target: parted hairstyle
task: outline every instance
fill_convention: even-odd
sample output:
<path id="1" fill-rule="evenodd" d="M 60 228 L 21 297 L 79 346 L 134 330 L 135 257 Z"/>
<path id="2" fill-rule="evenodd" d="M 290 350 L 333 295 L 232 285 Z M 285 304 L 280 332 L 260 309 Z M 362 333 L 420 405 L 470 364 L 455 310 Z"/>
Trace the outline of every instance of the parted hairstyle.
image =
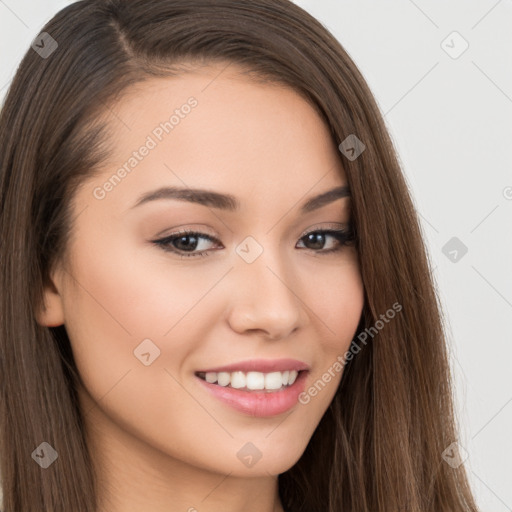
<path id="1" fill-rule="evenodd" d="M 83 0 L 63 8 L 43 28 L 59 45 L 46 59 L 29 47 L 14 77 L 0 114 L 0 464 L 4 512 L 96 512 L 98 489 L 76 391 L 80 380 L 65 327 L 43 327 L 36 322 L 36 313 L 43 303 L 43 290 L 54 264 L 64 256 L 73 224 L 71 209 L 73 197 L 82 181 L 91 176 L 108 155 L 108 134 L 101 115 L 128 87 L 151 77 L 177 75 L 184 63 L 235 63 L 253 77 L 293 88 L 321 115 L 336 146 L 354 133 L 366 147 L 356 160 L 340 155 L 350 190 L 355 241 L 366 296 L 358 332 L 371 328 L 395 302 L 403 308 L 346 363 L 338 390 L 298 462 L 279 477 L 279 494 L 286 509 L 295 512 L 477 512 L 464 465 L 452 469 L 442 458 L 444 449 L 457 439 L 457 426 L 443 313 L 414 204 L 382 116 L 364 78 L 342 46 L 321 23 L 289 0 Z M 30 456 L 44 439 L 59 453 L 58 462 L 43 470 Z"/>

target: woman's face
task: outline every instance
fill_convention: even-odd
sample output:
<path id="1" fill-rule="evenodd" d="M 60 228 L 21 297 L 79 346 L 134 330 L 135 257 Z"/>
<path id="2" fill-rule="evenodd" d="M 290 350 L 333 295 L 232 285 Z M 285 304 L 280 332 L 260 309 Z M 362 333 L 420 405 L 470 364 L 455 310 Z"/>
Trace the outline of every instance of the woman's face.
<path id="1" fill-rule="evenodd" d="M 328 230 L 349 229 L 349 199 L 340 194 L 311 203 L 311 199 L 347 184 L 338 151 L 320 117 L 298 94 L 285 87 L 253 82 L 236 74 L 234 64 L 223 71 L 223 66 L 205 67 L 175 78 L 155 78 L 138 85 L 107 113 L 115 151 L 98 176 L 84 183 L 74 199 L 75 224 L 67 250 L 69 267 L 57 266 L 52 275 L 55 288 L 46 289 L 46 310 L 37 317 L 43 325 L 65 325 L 83 384 L 79 394 L 91 435 L 105 453 L 120 442 L 133 464 L 159 459 L 158 465 L 179 464 L 234 476 L 273 476 L 288 470 L 300 457 L 336 391 L 343 371 L 333 371 L 337 358 L 346 352 L 355 334 L 363 306 L 363 288 L 355 247 L 343 245 L 343 239 Z M 296 398 L 320 380 L 316 394 L 301 402 Z M 283 387 L 295 370 L 302 369 L 294 384 Z M 187 188 L 208 191 L 201 194 L 175 192 Z M 229 371 L 213 371 L 229 365 Z"/>

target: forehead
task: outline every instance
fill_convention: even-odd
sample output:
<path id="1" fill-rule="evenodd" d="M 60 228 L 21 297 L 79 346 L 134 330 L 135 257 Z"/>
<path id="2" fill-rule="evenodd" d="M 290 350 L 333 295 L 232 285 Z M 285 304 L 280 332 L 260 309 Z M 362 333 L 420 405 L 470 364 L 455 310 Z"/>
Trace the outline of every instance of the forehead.
<path id="1" fill-rule="evenodd" d="M 99 176 L 95 178 L 95 186 L 103 184 L 119 169 L 124 169 L 122 180 L 114 185 L 109 193 L 109 200 L 132 200 L 135 193 L 160 185 L 193 186 L 228 191 L 246 200 L 265 197 L 270 201 L 274 194 L 287 195 L 297 199 L 313 188 L 318 192 L 345 182 L 339 154 L 327 127 L 314 108 L 292 89 L 281 84 L 257 81 L 245 75 L 235 65 L 210 65 L 190 70 L 177 76 L 152 78 L 135 85 L 105 113 L 110 132 L 112 153 Z"/>

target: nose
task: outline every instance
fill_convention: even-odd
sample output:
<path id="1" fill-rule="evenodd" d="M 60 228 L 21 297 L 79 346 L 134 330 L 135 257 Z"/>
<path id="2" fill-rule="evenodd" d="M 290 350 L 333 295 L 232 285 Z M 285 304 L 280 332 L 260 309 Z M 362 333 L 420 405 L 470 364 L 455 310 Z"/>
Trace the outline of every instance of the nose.
<path id="1" fill-rule="evenodd" d="M 292 270 L 282 262 L 278 264 L 276 258 L 266 257 L 269 251 L 265 251 L 253 263 L 247 263 L 242 260 L 237 261 L 231 276 L 235 284 L 231 294 L 228 321 L 232 329 L 238 333 L 243 334 L 250 332 L 255 332 L 269 339 L 275 340 L 286 338 L 303 325 L 306 315 L 304 303 L 293 288 L 293 284 L 297 285 L 297 279 L 292 274 Z"/>

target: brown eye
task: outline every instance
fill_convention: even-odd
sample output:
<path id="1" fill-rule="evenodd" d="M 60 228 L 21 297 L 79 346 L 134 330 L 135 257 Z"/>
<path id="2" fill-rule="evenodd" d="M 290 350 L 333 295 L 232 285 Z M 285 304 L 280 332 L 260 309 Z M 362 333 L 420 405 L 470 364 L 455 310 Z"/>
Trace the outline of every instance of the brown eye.
<path id="1" fill-rule="evenodd" d="M 172 252 L 184 257 L 188 257 L 205 256 L 209 255 L 208 249 L 204 246 L 208 246 L 208 242 L 219 242 L 216 239 L 206 234 L 192 231 L 182 231 L 180 232 L 171 234 L 153 242 L 164 250 Z M 207 242 L 202 242 L 202 240 L 206 240 Z"/>
<path id="2" fill-rule="evenodd" d="M 352 240 L 353 240 L 353 231 L 339 230 L 316 230 L 306 234 L 300 239 L 305 241 L 304 243 L 308 249 L 318 252 L 322 254 L 334 252 L 340 250 Z M 330 238 L 335 240 L 334 247 L 325 249 L 324 247 L 326 243 Z"/>

